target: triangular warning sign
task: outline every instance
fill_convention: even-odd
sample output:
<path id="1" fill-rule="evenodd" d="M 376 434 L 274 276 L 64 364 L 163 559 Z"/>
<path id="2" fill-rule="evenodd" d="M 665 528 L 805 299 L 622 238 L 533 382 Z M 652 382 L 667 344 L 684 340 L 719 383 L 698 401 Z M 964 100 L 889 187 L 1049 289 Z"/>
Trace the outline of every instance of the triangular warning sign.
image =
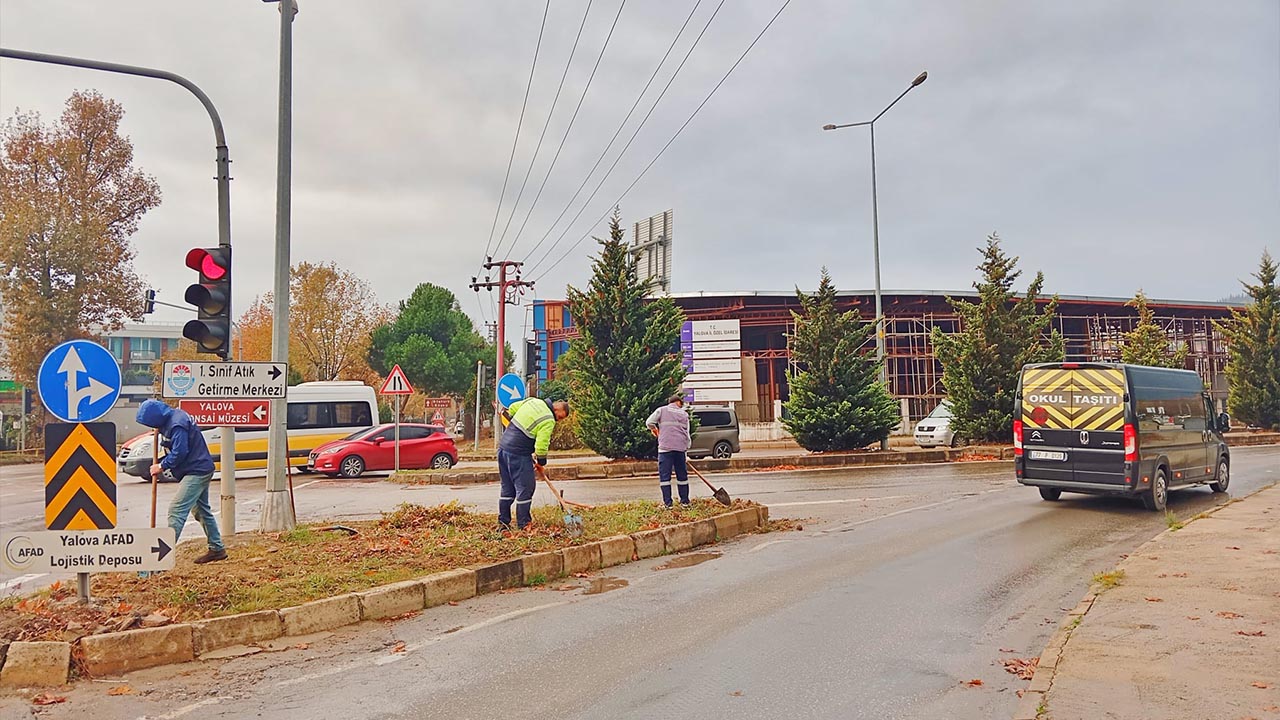
<path id="1" fill-rule="evenodd" d="M 386 379 L 380 391 L 380 394 L 387 395 L 411 395 L 414 391 L 406 376 L 397 363 L 393 368 Z"/>

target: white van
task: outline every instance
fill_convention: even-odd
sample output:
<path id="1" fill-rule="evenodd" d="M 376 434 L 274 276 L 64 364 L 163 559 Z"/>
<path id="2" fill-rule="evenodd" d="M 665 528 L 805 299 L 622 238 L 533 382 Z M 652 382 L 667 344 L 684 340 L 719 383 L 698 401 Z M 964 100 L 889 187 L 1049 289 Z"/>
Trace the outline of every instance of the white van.
<path id="1" fill-rule="evenodd" d="M 287 389 L 287 426 L 290 466 L 305 467 L 310 450 L 333 440 L 337 440 L 374 425 L 379 418 L 374 388 L 357 381 L 306 382 Z M 245 428 L 236 430 L 236 471 L 262 469 L 266 467 L 268 431 L 260 428 Z M 122 445 L 117 461 L 120 472 L 146 479 L 152 459 L 152 436 L 149 432 L 131 438 Z M 220 428 L 204 428 L 203 434 L 217 466 L 220 458 Z"/>

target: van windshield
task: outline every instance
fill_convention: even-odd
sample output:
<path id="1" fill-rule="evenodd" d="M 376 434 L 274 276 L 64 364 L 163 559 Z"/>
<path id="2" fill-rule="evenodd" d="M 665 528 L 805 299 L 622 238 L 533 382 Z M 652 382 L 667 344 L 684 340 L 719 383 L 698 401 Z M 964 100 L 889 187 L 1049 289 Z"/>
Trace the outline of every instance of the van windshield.
<path id="1" fill-rule="evenodd" d="M 926 417 L 934 419 L 948 419 L 952 417 L 952 413 L 949 404 L 944 402 L 934 408 L 932 412 Z"/>

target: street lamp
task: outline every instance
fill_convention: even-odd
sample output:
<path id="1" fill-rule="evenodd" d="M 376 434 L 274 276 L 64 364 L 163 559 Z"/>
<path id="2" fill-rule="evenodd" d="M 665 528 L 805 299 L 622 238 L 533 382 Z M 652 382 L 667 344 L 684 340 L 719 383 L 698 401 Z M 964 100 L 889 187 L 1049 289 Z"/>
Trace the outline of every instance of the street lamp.
<path id="1" fill-rule="evenodd" d="M 877 358 L 880 364 L 881 381 L 888 385 L 885 339 L 885 332 L 883 322 L 878 224 L 878 198 L 877 193 L 874 130 L 874 124 L 909 92 L 914 88 L 924 83 L 928 76 L 926 72 L 921 72 L 901 94 L 870 121 L 842 124 L 828 124 L 823 126 L 823 130 L 827 131 L 845 128 L 866 126 L 870 128 L 873 217 L 873 236 L 875 295 L 875 315 Z"/>

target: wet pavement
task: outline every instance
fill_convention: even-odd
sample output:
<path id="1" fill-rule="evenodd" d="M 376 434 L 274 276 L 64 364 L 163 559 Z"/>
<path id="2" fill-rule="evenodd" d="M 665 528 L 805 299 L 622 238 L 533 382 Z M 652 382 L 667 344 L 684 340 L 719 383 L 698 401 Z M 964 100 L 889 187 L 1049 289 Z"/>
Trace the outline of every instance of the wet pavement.
<path id="1" fill-rule="evenodd" d="M 717 475 L 730 494 L 769 503 L 772 517 L 798 518 L 803 530 L 750 536 L 687 555 L 642 561 L 536 588 L 486 596 L 396 623 L 367 623 L 307 642 L 305 648 L 136 673 L 127 679 L 136 694 L 108 698 L 109 684 L 82 684 L 39 717 L 118 719 L 149 717 L 246 718 L 524 718 L 792 717 L 801 718 L 989 718 L 1010 716 L 1026 683 L 1003 671 L 1002 659 L 1035 656 L 1092 577 L 1165 528 L 1165 516 L 1145 511 L 1136 501 L 1070 496 L 1051 504 L 1013 480 L 1009 462 Z M 302 516 L 355 517 L 391 507 L 400 500 L 432 504 L 456 497 L 481 506 L 494 502 L 495 486 L 429 487 L 310 480 L 297 494 Z M 1231 494 L 1242 495 L 1280 480 L 1280 447 L 1236 449 Z M 568 497 L 585 502 L 657 495 L 656 483 L 642 479 L 563 482 Z M 1203 488 L 1172 492 L 1169 509 L 1185 518 L 1229 499 Z M 28 701 L 0 699 L 0 716 L 26 717 Z"/>

